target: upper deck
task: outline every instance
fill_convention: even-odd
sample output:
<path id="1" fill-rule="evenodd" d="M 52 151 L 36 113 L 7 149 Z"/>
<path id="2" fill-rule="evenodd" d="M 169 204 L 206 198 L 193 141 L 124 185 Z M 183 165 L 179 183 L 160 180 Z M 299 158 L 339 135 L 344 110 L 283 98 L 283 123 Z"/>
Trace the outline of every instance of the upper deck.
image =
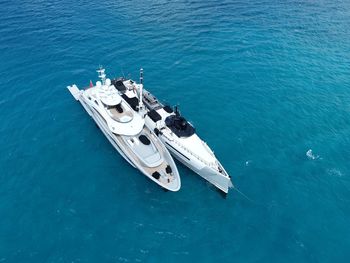
<path id="1" fill-rule="evenodd" d="M 95 86 L 84 91 L 83 93 L 83 97 L 101 116 L 107 124 L 109 128 L 112 132 L 116 134 L 127 135 L 135 135 L 140 133 L 145 123 L 143 118 L 128 105 L 128 104 L 118 93 L 112 86 Z"/>

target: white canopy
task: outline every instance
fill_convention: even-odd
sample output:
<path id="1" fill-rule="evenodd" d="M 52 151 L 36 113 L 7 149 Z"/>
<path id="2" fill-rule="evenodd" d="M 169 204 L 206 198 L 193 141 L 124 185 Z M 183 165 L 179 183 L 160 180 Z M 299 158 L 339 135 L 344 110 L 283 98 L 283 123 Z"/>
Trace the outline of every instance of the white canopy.
<path id="1" fill-rule="evenodd" d="M 110 87 L 103 87 L 103 88 L 99 90 L 99 96 L 104 104 L 110 106 L 114 106 L 120 104 L 122 100 L 121 96 L 119 95 L 113 87 L 109 86 Z"/>

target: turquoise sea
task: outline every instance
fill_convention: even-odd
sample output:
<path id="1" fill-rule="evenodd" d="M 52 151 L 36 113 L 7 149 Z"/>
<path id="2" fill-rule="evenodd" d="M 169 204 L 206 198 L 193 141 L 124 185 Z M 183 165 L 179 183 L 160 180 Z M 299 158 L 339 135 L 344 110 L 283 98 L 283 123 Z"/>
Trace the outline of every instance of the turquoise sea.
<path id="1" fill-rule="evenodd" d="M 350 0 L 275 0 L 169 1 L 0 0 L 0 262 L 295 262 L 349 262 L 350 257 Z M 145 86 L 166 102 L 179 105 L 181 112 L 195 125 L 200 136 L 207 141 L 233 179 L 234 183 L 250 200 L 232 190 L 225 199 L 211 186 L 184 166 L 178 164 L 183 187 L 178 193 L 165 192 L 128 164 L 114 149 L 79 104 L 74 101 L 65 86 L 75 83 L 82 88 L 97 80 L 96 68 L 103 64 L 109 77 L 125 75 L 138 79 L 139 67 L 145 68 Z"/>

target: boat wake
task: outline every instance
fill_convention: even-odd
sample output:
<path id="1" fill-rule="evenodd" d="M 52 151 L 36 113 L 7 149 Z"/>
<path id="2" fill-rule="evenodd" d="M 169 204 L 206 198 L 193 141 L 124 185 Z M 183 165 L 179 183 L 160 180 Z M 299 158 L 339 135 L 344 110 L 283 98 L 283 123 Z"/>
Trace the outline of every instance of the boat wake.
<path id="1" fill-rule="evenodd" d="M 312 150 L 313 149 L 309 149 L 306 153 L 306 155 L 308 158 L 309 159 L 314 160 L 319 159 L 319 155 L 314 154 Z"/>
<path id="2" fill-rule="evenodd" d="M 343 175 L 341 171 L 335 168 L 331 168 L 333 169 L 328 169 L 327 172 L 329 175 L 336 177 L 342 177 Z"/>
<path id="3" fill-rule="evenodd" d="M 247 160 L 245 163 L 245 166 L 249 166 L 250 165 L 252 161 L 251 160 Z"/>

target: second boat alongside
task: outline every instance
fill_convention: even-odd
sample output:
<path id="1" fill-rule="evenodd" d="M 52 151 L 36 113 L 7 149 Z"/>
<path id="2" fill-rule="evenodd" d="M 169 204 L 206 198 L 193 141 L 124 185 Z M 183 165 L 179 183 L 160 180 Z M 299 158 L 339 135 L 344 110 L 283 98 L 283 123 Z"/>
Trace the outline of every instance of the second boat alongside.
<path id="1" fill-rule="evenodd" d="M 136 109 L 139 102 L 139 98 L 142 98 L 142 108 L 144 104 L 149 109 L 145 117 L 146 126 L 158 136 L 175 158 L 191 169 L 212 184 L 225 193 L 228 193 L 229 188 L 233 187 L 230 177 L 207 144 L 198 136 L 192 124 L 181 116 L 176 106 L 174 111 L 169 106 L 165 106 L 154 96 L 150 92 L 143 88 L 143 73 L 141 68 L 140 79 L 140 83 L 138 84 L 132 80 L 128 79 L 120 78 L 113 81 L 114 85 L 121 95 L 130 105 Z"/>

